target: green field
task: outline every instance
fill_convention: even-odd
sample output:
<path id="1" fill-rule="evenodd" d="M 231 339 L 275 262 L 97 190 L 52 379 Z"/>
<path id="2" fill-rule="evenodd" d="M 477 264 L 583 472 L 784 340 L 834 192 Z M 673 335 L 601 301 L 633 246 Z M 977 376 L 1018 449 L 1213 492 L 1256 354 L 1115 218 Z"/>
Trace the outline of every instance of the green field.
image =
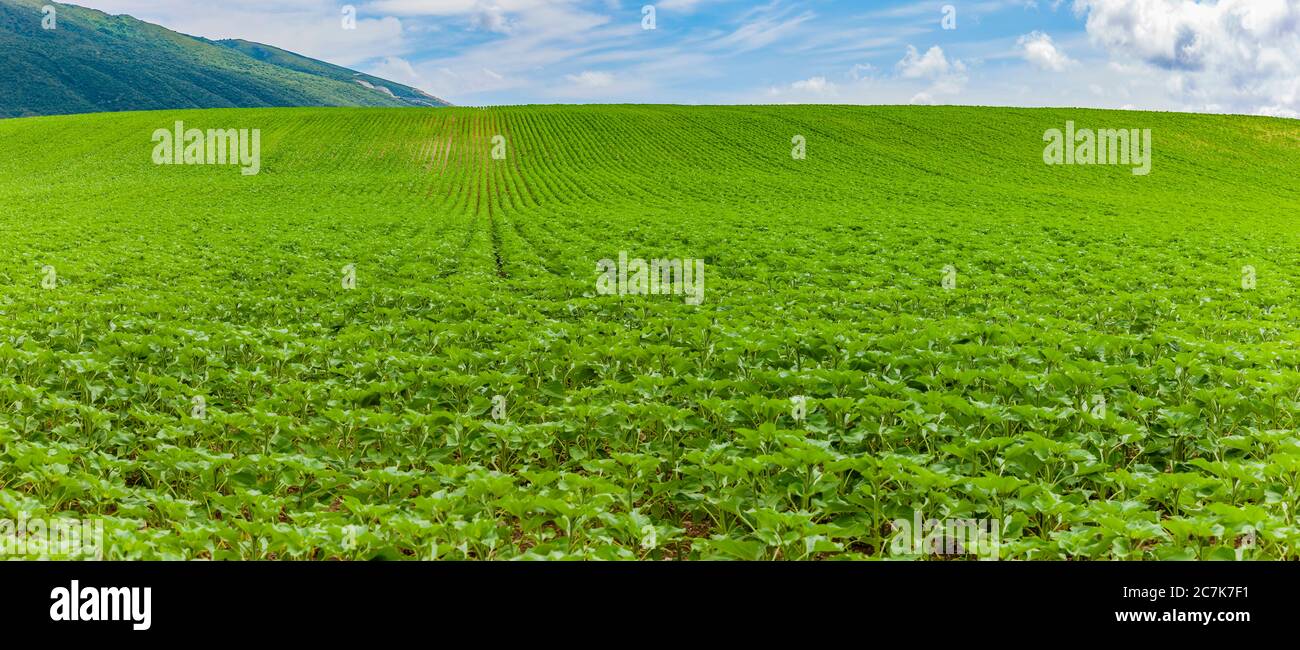
<path id="1" fill-rule="evenodd" d="M 998 521 L 1001 559 L 1300 559 L 1300 121 L 1264 118 L 1100 111 L 957 108 L 556 106 L 483 109 L 267 109 L 132 113 L 0 120 L 0 518 L 103 518 L 109 559 L 320 559 L 343 558 L 837 559 L 941 556 L 890 553 L 891 520 L 968 518 Z M 1138 177 L 1122 166 L 1046 166 L 1043 133 L 1070 120 L 1087 127 L 1152 129 L 1152 173 Z M 178 120 L 197 128 L 261 129 L 261 169 L 153 164 L 151 133 Z M 706 260 L 702 305 L 675 296 L 597 294 L 597 262 L 628 257 Z M 807 159 L 791 157 L 794 136 L 807 139 Z M 505 396 L 505 418 L 493 416 L 494 396 Z M 355 290 L 342 286 L 346 266 L 355 268 Z M 494 135 L 502 135 L 504 159 L 492 158 Z M 804 396 L 806 418 L 795 418 L 793 398 Z"/>

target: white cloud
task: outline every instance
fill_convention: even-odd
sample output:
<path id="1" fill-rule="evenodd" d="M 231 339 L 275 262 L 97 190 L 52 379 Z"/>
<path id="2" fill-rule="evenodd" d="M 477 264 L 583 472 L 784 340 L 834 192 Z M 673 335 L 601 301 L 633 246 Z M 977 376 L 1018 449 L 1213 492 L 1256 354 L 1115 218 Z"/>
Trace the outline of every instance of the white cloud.
<path id="1" fill-rule="evenodd" d="M 511 31 L 511 22 L 504 9 L 497 5 L 479 7 L 473 17 L 472 24 L 478 29 L 505 34 Z"/>
<path id="2" fill-rule="evenodd" d="M 605 88 L 613 85 L 614 79 L 613 75 L 605 72 L 584 71 L 579 74 L 570 74 L 565 76 L 566 80 L 578 87 L 588 89 L 601 88 Z"/>
<path id="3" fill-rule="evenodd" d="M 621 71 L 617 74 L 600 71 L 583 70 L 579 73 L 563 75 L 564 83 L 552 83 L 536 90 L 547 97 L 565 101 L 609 101 L 613 99 L 620 101 L 628 101 L 627 97 L 646 97 L 652 93 L 652 86 L 641 76 L 631 72 Z"/>
<path id="4" fill-rule="evenodd" d="M 835 90 L 835 85 L 827 81 L 825 77 L 818 76 L 805 80 L 797 81 L 792 84 L 792 89 L 807 91 L 820 94 Z"/>
<path id="5" fill-rule="evenodd" d="M 1036 31 L 1020 37 L 1017 42 L 1022 48 L 1022 56 L 1029 63 L 1040 69 L 1060 72 L 1075 63 L 1056 46 L 1049 35 Z"/>
<path id="6" fill-rule="evenodd" d="M 767 99 L 777 99 L 783 102 L 792 103 L 800 102 L 815 103 L 821 103 L 835 100 L 839 95 L 840 87 L 823 76 L 814 76 L 807 79 L 799 80 L 784 86 L 775 86 L 767 89 Z"/>
<path id="7" fill-rule="evenodd" d="M 935 103 L 937 96 L 955 96 L 960 94 L 968 80 L 965 64 L 959 60 L 949 61 L 941 47 L 933 46 L 922 56 L 915 47 L 909 45 L 903 59 L 896 64 L 898 76 L 904 79 L 923 79 L 931 82 L 929 87 L 911 96 L 911 103 Z"/>
<path id="8" fill-rule="evenodd" d="M 876 67 L 868 63 L 866 64 L 855 64 L 850 70 L 849 75 L 853 80 L 858 81 L 870 78 L 876 73 Z"/>
<path id="9" fill-rule="evenodd" d="M 414 87 L 418 87 L 425 82 L 412 66 L 410 62 L 400 57 L 385 57 L 378 62 L 368 66 L 365 72 L 378 77 Z"/>
<path id="10" fill-rule="evenodd" d="M 599 86 L 600 77 L 584 77 L 576 84 L 565 75 L 579 77 L 587 66 L 604 65 L 590 59 L 597 53 L 619 49 L 636 53 L 635 48 L 627 47 L 631 36 L 641 34 L 639 12 L 623 23 L 613 24 L 609 16 L 582 9 L 581 3 L 562 0 L 493 0 L 489 2 L 463 2 L 459 0 L 381 0 L 366 6 L 407 15 L 420 15 L 443 19 L 463 19 L 462 26 L 488 33 L 486 39 L 481 36 L 458 47 L 439 48 L 437 56 L 414 63 L 416 70 L 430 82 L 422 89 L 460 104 L 474 104 L 477 98 L 499 93 L 520 93 L 537 102 L 545 96 L 565 95 L 597 88 L 622 89 L 619 84 Z"/>
<path id="11" fill-rule="evenodd" d="M 1126 64 L 1137 63 L 1169 73 L 1168 92 L 1189 110 L 1213 110 L 1295 116 L 1300 112 L 1300 3 L 1290 0 L 1225 0 L 1194 2 L 1190 0 L 1075 0 L 1075 12 L 1086 16 L 1086 30 L 1092 42 L 1107 51 L 1112 58 Z"/>
<path id="12" fill-rule="evenodd" d="M 946 75 L 954 68 L 947 59 L 941 47 L 937 46 L 931 47 L 924 55 L 920 55 L 918 51 L 914 46 L 908 45 L 904 58 L 898 62 L 896 66 L 901 76 L 910 79 L 925 78 L 932 79 Z"/>

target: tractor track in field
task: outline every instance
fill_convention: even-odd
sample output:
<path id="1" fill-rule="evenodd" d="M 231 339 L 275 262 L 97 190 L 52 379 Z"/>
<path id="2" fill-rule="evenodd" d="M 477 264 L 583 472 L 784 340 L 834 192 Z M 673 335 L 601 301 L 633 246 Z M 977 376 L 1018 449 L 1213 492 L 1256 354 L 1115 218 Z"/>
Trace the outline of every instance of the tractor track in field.
<path id="1" fill-rule="evenodd" d="M 501 278 L 509 278 L 502 255 L 501 236 L 493 205 L 494 191 L 493 179 L 490 166 L 496 162 L 493 157 L 494 137 L 488 118 L 476 117 L 474 121 L 475 139 L 480 143 L 478 184 L 479 188 L 476 204 L 476 212 L 482 212 L 486 203 L 489 236 L 491 243 L 496 275 Z M 486 115 L 485 109 L 481 112 Z"/>
<path id="2" fill-rule="evenodd" d="M 418 156 L 422 170 L 438 179 L 423 190 L 433 209 L 464 216 L 465 235 L 450 257 L 448 267 L 437 273 L 434 279 L 443 279 L 464 271 L 466 256 L 471 256 L 479 230 L 485 225 L 494 276 L 503 279 L 511 278 L 511 267 L 522 263 L 558 278 L 571 277 L 572 269 L 560 262 L 561 256 L 556 246 L 546 244 L 546 226 L 518 219 L 547 214 L 547 209 L 598 200 L 596 195 L 628 193 L 648 202 L 653 199 L 643 189 L 603 179 L 596 182 L 597 194 L 576 183 L 571 171 L 601 157 L 598 151 L 565 151 L 547 146 L 542 138 L 543 124 L 526 117 L 518 124 L 512 123 L 511 114 L 482 109 L 468 115 L 452 115 L 434 127 L 440 132 L 428 139 Z M 579 129 L 606 125 L 589 123 L 583 115 L 555 115 L 556 122 L 566 128 Z M 493 158 L 494 136 L 505 137 L 505 160 Z M 651 170 L 635 164 L 623 167 L 631 173 L 649 175 Z M 508 252 L 518 245 L 522 259 L 514 260 Z"/>
<path id="3" fill-rule="evenodd" d="M 525 151 L 522 142 L 515 139 L 507 119 L 503 117 L 500 124 L 502 133 L 512 148 L 512 155 L 508 155 L 509 168 L 514 174 L 502 173 L 505 178 L 514 180 L 516 184 L 522 186 L 523 191 L 510 193 L 511 199 L 518 197 L 522 204 L 524 196 L 534 208 L 540 208 L 542 204 L 525 176 L 520 160 Z M 523 243 L 527 245 L 537 260 L 539 266 L 548 273 L 557 277 L 564 277 L 552 267 L 550 260 L 554 259 L 555 255 L 541 251 L 535 240 L 531 238 L 516 224 L 514 219 L 509 219 L 503 217 L 507 225 Z M 511 205 L 515 205 L 512 199 Z"/>
<path id="4" fill-rule="evenodd" d="M 464 147 L 457 148 L 458 143 L 471 141 L 467 132 L 463 138 L 457 138 L 456 128 L 471 129 L 453 113 L 442 126 L 444 133 L 438 136 L 438 140 L 444 143 L 435 153 L 428 168 L 429 173 L 435 174 L 442 182 L 431 183 L 425 197 L 434 202 L 433 210 L 446 210 L 449 214 L 465 213 L 465 234 L 449 259 L 448 267 L 432 276 L 437 280 L 442 280 L 457 274 L 461 271 L 466 253 L 471 247 L 478 223 L 478 212 L 471 208 L 469 195 L 472 190 Z M 434 195 L 441 185 L 442 200 L 438 202 Z"/>

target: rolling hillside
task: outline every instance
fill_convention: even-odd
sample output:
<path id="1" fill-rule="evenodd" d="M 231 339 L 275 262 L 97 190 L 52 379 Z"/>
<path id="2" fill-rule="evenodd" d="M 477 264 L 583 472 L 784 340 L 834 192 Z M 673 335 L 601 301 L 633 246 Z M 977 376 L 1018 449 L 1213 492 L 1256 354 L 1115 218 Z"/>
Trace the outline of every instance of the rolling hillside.
<path id="1" fill-rule="evenodd" d="M 0 88 L 0 117 L 160 109 L 291 106 L 444 106 L 448 103 L 419 90 L 256 43 L 241 41 L 210 41 L 181 34 L 126 16 L 111 16 L 95 10 L 58 3 L 56 29 L 42 29 L 42 8 L 46 0 L 0 0 Z"/>
<path id="2" fill-rule="evenodd" d="M 1099 111 L 912 107 L 767 107 L 559 106 L 487 109 L 276 109 L 145 112 L 0 121 L 0 516 L 95 516 L 107 519 L 111 558 L 868 558 L 929 556 L 896 550 L 894 520 L 923 516 L 997 521 L 1000 559 L 1300 558 L 1300 421 L 1300 123 L 1281 119 Z M 1067 127 L 1151 129 L 1153 157 L 1145 177 L 1124 166 L 1046 166 L 1043 134 Z M 151 134 L 179 122 L 193 129 L 260 129 L 260 171 L 246 176 L 234 165 L 154 165 Z M 705 262 L 700 305 L 681 295 L 601 295 L 598 267 L 621 257 Z M 791 155 L 800 135 L 807 157 Z"/>

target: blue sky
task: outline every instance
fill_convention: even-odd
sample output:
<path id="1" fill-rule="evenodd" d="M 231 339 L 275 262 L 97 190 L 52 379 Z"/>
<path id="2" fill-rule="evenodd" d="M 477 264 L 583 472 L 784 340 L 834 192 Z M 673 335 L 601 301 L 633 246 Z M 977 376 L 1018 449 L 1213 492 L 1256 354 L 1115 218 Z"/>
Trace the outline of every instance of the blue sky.
<path id="1" fill-rule="evenodd" d="M 237 37 L 264 42 L 418 87 L 460 105 L 601 102 L 706 103 L 921 103 L 1122 108 L 1273 114 L 1300 118 L 1300 0 L 857 0 L 643 0 L 222 0 L 78 0 L 77 4 L 135 16 L 183 32 L 213 38 Z M 644 6 L 654 6 L 655 29 L 644 29 Z M 345 12 L 355 8 L 355 29 L 345 29 Z M 945 29 L 945 15 L 955 17 L 955 29 Z"/>

